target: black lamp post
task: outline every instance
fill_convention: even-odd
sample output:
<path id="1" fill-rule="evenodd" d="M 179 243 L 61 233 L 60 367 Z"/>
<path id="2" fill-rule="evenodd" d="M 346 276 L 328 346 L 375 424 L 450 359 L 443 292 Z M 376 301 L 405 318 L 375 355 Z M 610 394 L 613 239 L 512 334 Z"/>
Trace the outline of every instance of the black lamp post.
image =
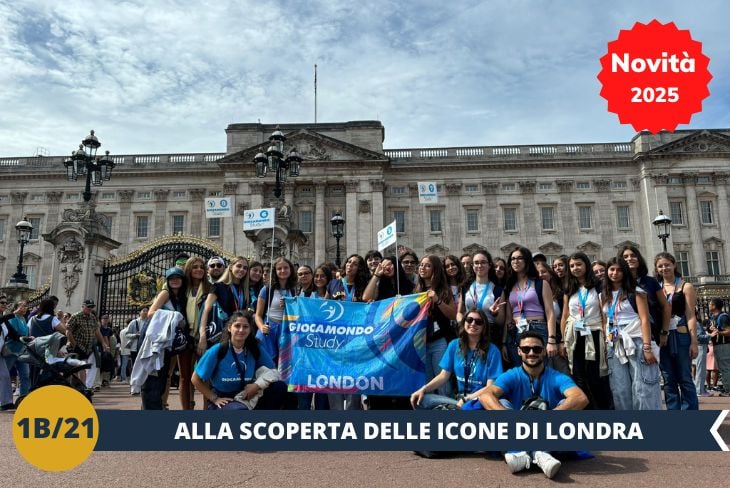
<path id="1" fill-rule="evenodd" d="M 23 262 L 24 246 L 29 242 L 33 227 L 31 223 L 24 217 L 21 221 L 17 223 L 15 227 L 18 234 L 18 242 L 20 245 L 17 272 L 12 276 L 11 281 L 17 284 L 28 284 L 27 276 L 23 272 Z"/>
<path id="2" fill-rule="evenodd" d="M 663 210 L 659 210 L 659 214 L 653 221 L 653 225 L 655 225 L 658 233 L 658 237 L 662 240 L 664 253 L 667 249 L 666 241 L 670 234 L 671 224 L 672 222 L 671 218 L 663 214 Z"/>
<path id="3" fill-rule="evenodd" d="M 330 220 L 332 228 L 332 234 L 336 241 L 336 258 L 335 263 L 339 269 L 341 265 L 340 250 L 340 240 L 344 234 L 344 228 L 345 220 L 338 210 Z"/>
<path id="4" fill-rule="evenodd" d="M 295 177 L 299 176 L 301 159 L 295 148 L 292 148 L 286 158 L 284 158 L 284 142 L 286 138 L 281 131 L 277 129 L 269 138 L 271 144 L 265 153 L 259 152 L 254 158 L 257 177 L 264 178 L 268 172 L 275 172 L 276 178 L 274 191 L 274 195 L 278 198 L 282 195 L 282 183 L 286 181 L 288 172 L 288 176 Z"/>
<path id="5" fill-rule="evenodd" d="M 103 181 L 109 181 L 115 164 L 109 155 L 109 151 L 106 151 L 105 155 L 97 159 L 97 151 L 101 144 L 94 134 L 94 130 L 90 130 L 90 135 L 85 138 L 79 146 L 78 150 L 72 152 L 72 157 L 64 162 L 66 170 L 67 177 L 69 181 L 76 181 L 79 176 L 86 176 L 85 189 L 83 194 L 83 198 L 85 202 L 91 201 L 91 185 L 98 186 L 103 185 Z"/>

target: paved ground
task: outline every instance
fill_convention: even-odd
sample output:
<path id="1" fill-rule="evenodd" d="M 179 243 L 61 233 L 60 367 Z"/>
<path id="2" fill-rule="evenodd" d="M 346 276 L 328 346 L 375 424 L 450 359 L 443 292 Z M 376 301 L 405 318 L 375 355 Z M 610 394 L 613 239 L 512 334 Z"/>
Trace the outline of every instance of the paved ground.
<path id="1" fill-rule="evenodd" d="M 476 455 L 440 460 L 421 459 L 409 452 L 348 452 L 326 453 L 269 452 L 265 453 L 229 452 L 222 453 L 202 452 L 189 453 L 169 452 L 96 452 L 82 465 L 69 473 L 46 473 L 27 464 L 14 449 L 11 433 L 12 413 L 2 412 L 0 416 L 0 463 L 2 486 L 106 487 L 119 486 L 157 487 L 188 486 L 246 486 L 286 488 L 329 487 L 347 488 L 356 484 L 371 487 L 396 487 L 517 486 L 544 486 L 552 483 L 626 487 L 633 485 L 675 487 L 724 486 L 730 478 L 730 453 L 664 452 L 597 452 L 595 459 L 584 461 L 567 461 L 556 478 L 551 483 L 537 470 L 515 476 L 509 473 L 503 461 Z M 93 402 L 99 409 L 138 409 L 140 404 L 139 397 L 129 397 L 127 385 L 115 384 L 96 395 Z M 701 398 L 701 409 L 730 409 L 730 398 Z M 730 443 L 730 422 L 725 422 L 720 431 L 726 441 Z M 169 400 L 173 408 L 179 408 L 177 393 L 174 389 Z"/>

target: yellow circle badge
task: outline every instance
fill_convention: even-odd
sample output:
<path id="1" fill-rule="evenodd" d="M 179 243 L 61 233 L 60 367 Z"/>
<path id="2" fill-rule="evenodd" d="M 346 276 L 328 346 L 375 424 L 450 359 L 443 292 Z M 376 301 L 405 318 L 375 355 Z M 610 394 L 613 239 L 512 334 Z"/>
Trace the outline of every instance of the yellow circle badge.
<path id="1" fill-rule="evenodd" d="M 17 449 L 26 461 L 37 468 L 48 471 L 64 471 L 72 469 L 85 461 L 94 449 L 98 438 L 98 419 L 96 411 L 89 400 L 79 392 L 66 386 L 47 386 L 31 392 L 20 404 L 13 418 L 13 438 Z"/>

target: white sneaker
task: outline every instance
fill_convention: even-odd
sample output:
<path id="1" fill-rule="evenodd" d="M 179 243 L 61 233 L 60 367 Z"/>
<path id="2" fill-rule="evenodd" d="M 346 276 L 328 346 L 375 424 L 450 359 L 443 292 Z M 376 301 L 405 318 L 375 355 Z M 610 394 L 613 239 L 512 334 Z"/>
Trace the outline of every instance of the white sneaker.
<path id="1" fill-rule="evenodd" d="M 561 466 L 561 462 L 556 459 L 547 452 L 539 451 L 535 451 L 533 458 L 534 463 L 542 469 L 547 478 L 552 479 L 556 475 L 559 470 Z"/>
<path id="2" fill-rule="evenodd" d="M 508 464 L 509 468 L 513 474 L 530 468 L 531 464 L 531 459 L 527 452 L 524 451 L 516 453 L 505 453 L 505 462 Z"/>

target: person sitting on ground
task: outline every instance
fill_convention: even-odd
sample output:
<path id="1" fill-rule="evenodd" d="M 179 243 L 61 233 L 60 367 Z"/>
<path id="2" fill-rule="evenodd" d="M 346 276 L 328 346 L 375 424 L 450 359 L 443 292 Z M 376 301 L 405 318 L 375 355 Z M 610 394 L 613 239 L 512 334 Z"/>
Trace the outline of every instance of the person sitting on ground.
<path id="1" fill-rule="evenodd" d="M 248 311 L 233 312 L 227 323 L 219 343 L 210 348 L 197 363 L 192 378 L 192 383 L 209 402 L 208 410 L 224 409 L 229 410 L 280 409 L 283 404 L 286 391 L 286 384 L 280 381 L 272 359 L 256 338 L 253 318 Z"/>
<path id="2" fill-rule="evenodd" d="M 504 410 L 517 408 L 526 409 L 583 410 L 588 404 L 588 398 L 569 376 L 545 366 L 545 342 L 542 333 L 534 331 L 526 331 L 519 336 L 518 351 L 522 365 L 511 369 L 499 376 L 478 399 L 486 410 Z M 540 467 L 548 478 L 554 478 L 562 464 L 546 451 L 510 451 L 505 454 L 505 460 L 513 474 L 529 468 L 533 463 Z"/>

